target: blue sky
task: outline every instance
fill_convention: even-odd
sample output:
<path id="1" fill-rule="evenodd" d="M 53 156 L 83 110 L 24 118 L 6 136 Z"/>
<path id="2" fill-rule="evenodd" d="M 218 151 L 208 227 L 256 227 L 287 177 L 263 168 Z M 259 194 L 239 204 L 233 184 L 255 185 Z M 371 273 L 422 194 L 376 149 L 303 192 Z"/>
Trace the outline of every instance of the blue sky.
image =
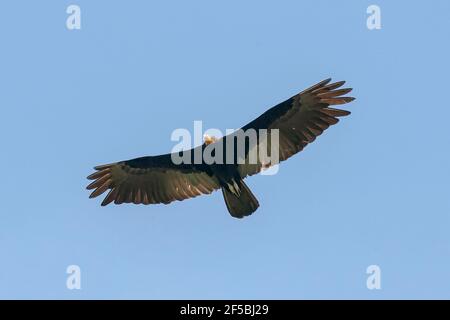
<path id="1" fill-rule="evenodd" d="M 0 213 L 0 298 L 136 298 L 140 299 L 203 298 L 208 299 L 415 298 L 450 298 L 450 154 L 449 103 L 447 99 L 450 49 L 448 15 L 449 1 L 316 1 L 164 1 L 79 1 L 11 1 L 3 3 L 0 12 L 0 83 L 2 174 Z M 333 127 L 302 152 L 281 165 L 277 176 L 255 176 L 246 181 L 262 205 L 251 217 L 241 220 L 230 218 L 220 193 L 168 205 L 140 206 L 127 205 L 100 207 L 100 200 L 88 200 L 87 177 L 94 165 L 171 151 L 170 135 L 175 128 L 193 128 L 193 120 L 202 120 L 205 128 L 238 128 L 267 109 L 322 79 L 347 80 L 357 100 L 347 107 L 353 114 Z M 381 7 L 382 29 L 369 31 L 366 26 L 367 7 L 373 3 Z M 66 7 L 72 3 L 81 7 L 81 30 L 66 29 Z M 66 289 L 66 267 L 77 264 L 81 269 L 81 290 Z M 366 267 L 377 264 L 381 269 L 381 290 L 366 289 Z"/>

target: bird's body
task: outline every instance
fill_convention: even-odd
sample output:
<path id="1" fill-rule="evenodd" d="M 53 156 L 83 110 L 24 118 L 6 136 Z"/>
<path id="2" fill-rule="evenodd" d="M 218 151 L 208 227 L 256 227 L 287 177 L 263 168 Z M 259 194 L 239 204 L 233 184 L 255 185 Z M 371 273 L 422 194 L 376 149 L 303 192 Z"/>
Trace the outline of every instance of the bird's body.
<path id="1" fill-rule="evenodd" d="M 231 154 L 227 147 L 227 141 L 237 139 L 237 134 L 231 134 L 218 140 L 206 136 L 204 144 L 191 150 L 180 151 L 177 156 L 188 152 L 188 161 L 178 164 L 173 163 L 173 154 L 143 157 L 94 167 L 97 171 L 87 178 L 94 180 L 87 188 L 94 189 L 90 197 L 95 197 L 109 190 L 101 205 L 128 203 L 142 204 L 163 203 L 167 204 L 175 200 L 182 200 L 221 189 L 229 212 L 234 217 L 241 218 L 254 212 L 260 204 L 243 181 L 247 176 L 255 174 L 274 163 L 267 164 L 258 156 L 255 162 L 249 161 L 250 155 L 257 148 L 270 148 L 270 144 L 275 144 L 270 139 L 267 146 L 259 130 L 278 131 L 279 145 L 276 158 L 283 161 L 301 150 L 331 125 L 338 123 L 338 117 L 349 115 L 348 111 L 330 108 L 330 105 L 345 104 L 355 98 L 345 96 L 351 89 L 336 89 L 342 86 L 345 82 L 329 83 L 331 79 L 327 79 L 311 87 L 270 109 L 242 128 L 242 131 L 255 130 L 257 138 L 254 144 L 245 141 L 243 152 L 243 164 L 238 161 L 238 151 L 235 144 L 230 162 L 226 156 Z M 198 161 L 194 156 L 197 151 L 203 154 L 206 148 L 211 146 L 223 150 L 221 161 L 211 163 L 202 158 Z"/>

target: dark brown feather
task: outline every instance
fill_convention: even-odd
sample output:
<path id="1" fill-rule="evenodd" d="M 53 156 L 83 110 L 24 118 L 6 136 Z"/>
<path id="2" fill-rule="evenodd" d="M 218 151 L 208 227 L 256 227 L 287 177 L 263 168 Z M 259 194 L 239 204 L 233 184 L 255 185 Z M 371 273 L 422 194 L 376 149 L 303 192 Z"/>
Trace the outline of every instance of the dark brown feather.
<path id="1" fill-rule="evenodd" d="M 98 178 L 102 177 L 102 176 L 107 174 L 110 173 L 110 169 L 108 168 L 103 170 L 102 170 L 94 173 L 88 176 L 87 179 L 92 180 L 98 179 Z"/>
<path id="2" fill-rule="evenodd" d="M 111 185 L 112 181 L 111 179 L 108 179 L 106 182 L 91 193 L 90 198 L 94 198 L 106 191 L 109 187 Z"/>
<path id="3" fill-rule="evenodd" d="M 85 188 L 89 190 L 96 188 L 100 186 L 110 178 L 111 178 L 111 174 L 109 173 L 107 173 L 101 177 L 90 184 Z"/>

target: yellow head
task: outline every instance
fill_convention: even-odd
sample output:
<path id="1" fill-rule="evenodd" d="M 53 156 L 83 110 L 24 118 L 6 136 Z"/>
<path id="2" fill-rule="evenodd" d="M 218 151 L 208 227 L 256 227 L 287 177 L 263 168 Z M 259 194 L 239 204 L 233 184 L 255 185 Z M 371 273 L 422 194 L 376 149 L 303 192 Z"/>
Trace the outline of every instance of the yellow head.
<path id="1" fill-rule="evenodd" d="M 207 146 L 208 145 L 212 143 L 214 143 L 218 140 L 215 137 L 207 135 L 206 133 L 203 137 L 204 138 L 204 142 Z"/>

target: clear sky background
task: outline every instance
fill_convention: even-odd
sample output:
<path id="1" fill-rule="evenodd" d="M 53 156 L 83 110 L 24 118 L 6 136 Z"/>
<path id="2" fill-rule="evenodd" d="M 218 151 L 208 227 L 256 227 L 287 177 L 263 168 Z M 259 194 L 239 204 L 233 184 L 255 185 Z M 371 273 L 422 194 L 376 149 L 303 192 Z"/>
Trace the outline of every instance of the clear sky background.
<path id="1" fill-rule="evenodd" d="M 355 298 L 450 298 L 450 108 L 448 95 L 450 45 L 450 1 L 163 1 L 6 1 L 0 7 L 0 129 L 2 182 L 0 186 L 0 298 L 136 298 L 163 299 L 178 298 L 248 299 Z M 101 199 L 89 200 L 86 177 L 94 165 L 169 152 L 175 143 L 169 139 L 174 128 L 193 128 L 193 120 L 202 120 L 205 128 L 228 129 L 242 126 L 273 105 L 325 78 L 348 81 L 357 100 L 346 107 L 353 113 L 328 131 L 302 152 L 281 165 L 277 176 L 254 176 L 246 180 L 262 206 L 250 217 L 239 221 L 228 214 L 220 192 L 170 205 L 137 206 L 131 205 L 100 207 Z M 81 6 L 81 30 L 66 29 L 66 7 L 72 3 Z M 366 25 L 367 7 L 373 3 L 381 7 L 382 29 L 369 31 Z M 66 289 L 66 267 L 75 264 L 81 267 L 81 290 Z M 381 290 L 366 289 L 366 267 L 377 264 L 381 269 Z"/>

